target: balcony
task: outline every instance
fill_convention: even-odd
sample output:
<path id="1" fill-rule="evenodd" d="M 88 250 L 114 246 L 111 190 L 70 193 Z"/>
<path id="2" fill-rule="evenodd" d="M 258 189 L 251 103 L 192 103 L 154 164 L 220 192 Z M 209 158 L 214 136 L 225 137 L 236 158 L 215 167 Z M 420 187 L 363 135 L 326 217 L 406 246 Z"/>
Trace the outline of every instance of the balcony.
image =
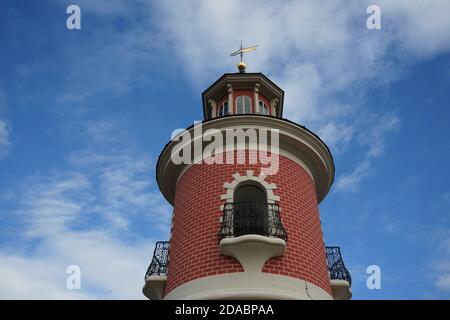
<path id="1" fill-rule="evenodd" d="M 156 242 L 156 244 L 152 260 L 148 269 L 145 275 L 145 284 L 143 291 L 148 298 L 158 300 L 162 299 L 167 279 L 169 246 L 169 241 Z M 333 294 L 335 300 L 348 299 L 351 297 L 351 277 L 349 272 L 345 266 L 339 247 L 326 247 L 326 256 Z M 287 235 L 282 226 L 278 216 L 276 226 L 270 225 L 263 230 L 254 227 L 246 229 L 244 228 L 236 229 L 242 231 L 242 235 L 238 235 L 237 237 L 255 236 L 264 237 L 275 240 L 283 241 L 287 240 Z M 228 224 L 223 223 L 219 234 L 221 237 L 221 242 L 227 239 L 233 239 L 234 224 L 230 224 L 230 219 Z M 255 232 L 259 231 L 265 231 L 261 234 L 249 235 L 243 231 L 251 229 Z M 249 248 L 249 252 L 245 253 L 250 256 L 255 252 L 255 248 Z M 237 206 L 230 204 L 227 211 L 232 210 Z M 278 206 L 271 205 L 268 211 Z M 278 211 L 272 211 L 278 214 Z M 272 221 L 272 218 L 267 220 Z"/>
<path id="2" fill-rule="evenodd" d="M 351 285 L 351 277 L 349 272 L 345 266 L 339 247 L 326 247 L 326 251 L 327 263 L 331 281 L 331 285 L 333 293 L 334 299 L 339 300 L 346 300 L 350 299 L 352 294 L 350 289 Z"/>
<path id="3" fill-rule="evenodd" d="M 162 300 L 164 291 L 167 280 L 168 257 L 169 249 L 169 241 L 161 241 L 156 243 L 154 251 L 152 260 L 148 269 L 145 276 L 145 285 L 143 291 L 144 295 L 153 300 Z"/>
<path id="4" fill-rule="evenodd" d="M 237 237 L 245 235 L 254 234 L 269 237 L 282 239 L 287 242 L 288 236 L 281 222 L 281 219 L 279 214 L 280 210 L 279 206 L 276 204 L 270 204 L 262 202 L 252 201 L 241 201 L 243 202 L 229 203 L 224 204 L 224 211 L 222 223 L 219 233 L 219 237 L 221 240 L 225 238 Z"/>
<path id="5" fill-rule="evenodd" d="M 255 201 L 242 201 L 238 202 L 225 204 L 221 227 L 219 233 L 221 254 L 232 257 L 239 261 L 245 272 L 261 272 L 264 263 L 270 258 L 283 255 L 286 247 L 286 243 L 288 236 L 282 224 L 279 212 L 279 206 L 275 204 Z"/>

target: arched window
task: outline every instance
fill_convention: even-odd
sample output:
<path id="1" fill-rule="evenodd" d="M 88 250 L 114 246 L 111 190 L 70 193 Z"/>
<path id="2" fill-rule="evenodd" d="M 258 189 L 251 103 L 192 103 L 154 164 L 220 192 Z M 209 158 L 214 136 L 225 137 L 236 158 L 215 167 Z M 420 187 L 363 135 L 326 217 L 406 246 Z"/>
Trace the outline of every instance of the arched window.
<path id="1" fill-rule="evenodd" d="M 266 200 L 266 195 L 262 188 L 258 186 L 251 184 L 245 184 L 245 185 L 238 187 L 239 188 L 235 191 L 234 198 L 234 202 L 251 201 L 260 202 L 264 203 L 268 200 Z"/>
<path id="2" fill-rule="evenodd" d="M 263 101 L 259 101 L 259 113 L 265 115 L 269 115 L 269 110 L 265 103 Z"/>
<path id="3" fill-rule="evenodd" d="M 236 98 L 237 114 L 242 114 L 251 113 L 251 101 L 250 97 L 246 96 L 240 96 Z"/>
<path id="4" fill-rule="evenodd" d="M 274 203 L 280 201 L 280 197 L 274 194 L 273 190 L 277 189 L 277 184 L 265 181 L 266 176 L 261 173 L 259 177 L 255 177 L 253 170 L 247 170 L 246 174 L 242 175 L 238 173 L 233 174 L 234 180 L 224 185 L 226 192 L 220 195 L 220 200 L 227 200 L 223 207 L 223 214 L 221 227 L 219 233 L 221 239 L 229 237 L 236 237 L 248 234 L 254 234 L 284 239 L 287 240 L 287 234 L 281 221 L 279 204 Z"/>
<path id="5" fill-rule="evenodd" d="M 227 115 L 229 113 L 228 102 L 229 101 L 224 101 L 226 102 L 223 102 L 219 109 L 218 115 L 219 117 Z"/>
<path id="6" fill-rule="evenodd" d="M 267 197 L 265 191 L 256 185 L 252 184 L 246 184 L 237 188 L 234 194 L 233 224 L 234 236 L 239 236 L 248 234 L 267 235 L 268 233 L 268 214 Z"/>

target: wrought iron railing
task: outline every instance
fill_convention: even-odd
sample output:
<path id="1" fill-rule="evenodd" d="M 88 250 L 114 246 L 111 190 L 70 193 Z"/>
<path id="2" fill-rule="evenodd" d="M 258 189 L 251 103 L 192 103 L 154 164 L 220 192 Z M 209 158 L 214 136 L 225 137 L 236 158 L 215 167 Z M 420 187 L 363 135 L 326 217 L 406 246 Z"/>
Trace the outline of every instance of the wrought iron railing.
<path id="1" fill-rule="evenodd" d="M 279 212 L 279 206 L 276 204 L 253 201 L 241 201 L 243 202 L 227 203 L 224 205 L 223 218 L 219 234 L 220 239 L 250 234 L 255 234 L 287 240 L 288 236 L 282 224 Z"/>
<path id="2" fill-rule="evenodd" d="M 326 247 L 326 254 L 328 267 L 331 280 L 344 280 L 348 281 L 351 287 L 351 277 L 349 272 L 345 266 L 342 257 L 339 247 Z"/>
<path id="3" fill-rule="evenodd" d="M 148 269 L 146 273 L 145 278 L 146 279 L 151 276 L 156 275 L 167 275 L 168 260 L 169 246 L 169 241 L 161 241 L 156 243 L 154 251 L 152 260 Z"/>
<path id="4" fill-rule="evenodd" d="M 344 280 L 348 281 L 351 287 L 351 276 L 344 263 L 342 257 L 339 247 L 326 247 L 326 255 L 330 278 L 333 280 Z M 153 258 L 145 276 L 146 279 L 153 275 L 167 275 L 169 247 L 169 241 L 161 241 L 156 243 Z M 265 230 L 271 230 L 272 234 L 283 235 L 283 233 L 278 233 L 274 230 L 278 229 L 274 227 Z M 230 231 L 230 229 L 224 229 L 224 231 Z M 231 237 L 233 230 L 231 227 Z M 284 234 L 287 237 L 284 231 Z"/>

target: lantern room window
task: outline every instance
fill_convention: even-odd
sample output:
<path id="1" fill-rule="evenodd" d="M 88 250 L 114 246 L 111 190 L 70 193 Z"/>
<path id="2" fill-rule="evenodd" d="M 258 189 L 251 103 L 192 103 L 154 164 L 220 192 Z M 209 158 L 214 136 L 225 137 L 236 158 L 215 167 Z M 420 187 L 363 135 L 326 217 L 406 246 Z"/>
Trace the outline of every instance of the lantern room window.
<path id="1" fill-rule="evenodd" d="M 221 117 L 229 114 L 229 106 L 228 101 L 224 101 L 226 102 L 223 102 L 219 109 L 218 116 Z"/>
<path id="2" fill-rule="evenodd" d="M 250 97 L 246 96 L 240 96 L 236 98 L 237 114 L 244 114 L 251 113 L 251 101 Z"/>
<path id="3" fill-rule="evenodd" d="M 269 110 L 265 103 L 263 101 L 259 101 L 259 113 L 265 115 L 269 115 Z"/>

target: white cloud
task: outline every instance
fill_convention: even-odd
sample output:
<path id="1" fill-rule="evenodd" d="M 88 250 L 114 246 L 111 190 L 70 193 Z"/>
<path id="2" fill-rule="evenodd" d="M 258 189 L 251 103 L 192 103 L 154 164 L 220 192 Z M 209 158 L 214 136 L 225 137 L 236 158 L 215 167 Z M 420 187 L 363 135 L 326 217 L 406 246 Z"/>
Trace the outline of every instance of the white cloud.
<path id="1" fill-rule="evenodd" d="M 11 146 L 10 139 L 10 133 L 11 129 L 6 120 L 0 118 L 0 159 L 7 155 Z M 7 97 L 5 92 L 1 87 L 0 90 L 0 116 L 7 111 L 7 103 L 6 99 Z"/>
<path id="2" fill-rule="evenodd" d="M 144 281 L 144 274 L 151 258 L 153 247 L 153 240 L 141 240 L 130 243 L 125 243 L 103 231 L 91 231 L 87 232 L 66 232 L 46 236 L 43 241 L 37 246 L 34 256 L 14 253 L 0 253 L 0 271 L 3 275 L 0 279 L 0 299 L 140 299 L 144 298 L 141 292 Z M 65 285 L 68 276 L 66 272 L 68 265 L 79 265 L 81 270 L 81 290 L 68 290 Z"/>
<path id="3" fill-rule="evenodd" d="M 385 149 L 386 137 L 388 134 L 399 129 L 400 124 L 400 120 L 398 116 L 394 113 L 389 113 L 380 117 L 376 116 L 372 116 L 370 120 L 369 125 L 370 130 L 361 131 L 361 142 L 368 146 L 367 158 L 375 158 L 381 155 Z"/>
<path id="4" fill-rule="evenodd" d="M 427 58 L 434 55 L 444 53 L 450 51 L 450 38 L 447 33 L 450 28 L 450 22 L 448 18 L 448 13 L 450 9 L 450 3 L 445 0 L 430 0 L 425 2 L 421 1 L 399 0 L 394 1 L 386 0 L 381 0 L 379 3 L 384 13 L 386 13 L 386 22 L 387 28 L 392 29 L 388 24 L 393 24 L 395 28 L 393 36 L 395 36 L 395 40 L 399 42 L 399 47 L 403 53 L 411 54 L 419 58 Z"/>
<path id="5" fill-rule="evenodd" d="M 383 31 L 370 31 L 365 28 L 367 16 L 366 9 L 372 1 L 328 1 L 322 4 L 315 1 L 228 1 L 186 1 L 182 3 L 173 0 L 160 3 L 156 6 L 158 22 L 169 38 L 175 41 L 174 50 L 181 62 L 189 62 L 181 64 L 197 81 L 200 76 L 215 74 L 218 69 L 229 70 L 232 63 L 227 53 L 239 44 L 241 38 L 249 44 L 258 43 L 260 47 L 257 54 L 249 55 L 247 60 L 251 62 L 249 68 L 272 73 L 289 69 L 294 65 L 313 63 L 328 86 L 343 88 L 359 79 L 377 77 L 374 73 L 382 66 L 387 54 L 391 53 L 392 45 L 413 55 L 430 56 L 450 50 L 450 41 L 448 35 L 450 24 L 445 14 L 450 8 L 450 4 L 444 0 L 430 0 L 425 3 L 417 1 L 378 1 L 382 11 Z"/>
<path id="6" fill-rule="evenodd" d="M 77 4 L 81 9 L 84 13 L 93 14 L 105 17 L 114 16 L 127 16 L 131 14 L 136 10 L 140 8 L 145 4 L 146 0 L 136 0 L 132 2 L 125 0 L 117 0 L 113 1 L 107 0 L 98 0 L 94 1 L 88 0 L 78 0 Z M 65 0 L 68 4 L 72 4 L 74 2 Z M 58 0 L 59 4 L 63 1 Z"/>
<path id="7" fill-rule="evenodd" d="M 88 139 L 93 140 L 94 143 L 98 145 L 104 145 L 104 144 L 118 139 L 120 134 L 114 130 L 116 125 L 114 122 L 103 119 L 98 121 L 89 121 L 85 122 L 82 126 L 85 134 Z"/>
<path id="8" fill-rule="evenodd" d="M 370 174 L 374 166 L 373 161 L 382 155 L 384 151 L 387 138 L 391 132 L 398 130 L 401 121 L 395 113 L 391 113 L 380 116 L 373 115 L 361 123 L 366 130 L 359 130 L 359 140 L 362 145 L 367 147 L 363 158 L 352 172 L 348 174 L 343 174 L 339 176 L 334 187 L 336 191 L 356 191 L 364 178 Z"/>
<path id="9" fill-rule="evenodd" d="M 17 235 L 23 245 L 14 248 L 0 247 L 0 270 L 9 276 L 0 278 L 0 298 L 36 298 L 40 299 L 69 298 L 144 298 L 141 291 L 144 280 L 144 275 L 152 254 L 154 239 L 150 237 L 160 233 L 167 234 L 170 216 L 170 209 L 160 194 L 159 190 L 155 190 L 150 173 L 154 165 L 147 155 L 141 155 L 138 151 L 125 148 L 118 151 L 110 151 L 107 145 L 100 146 L 94 143 L 92 147 L 74 152 L 69 160 L 70 169 L 51 173 L 41 173 L 29 178 L 23 186 L 16 214 L 20 217 L 22 233 Z M 79 265 L 81 269 L 82 291 L 70 291 L 64 287 L 67 279 L 66 268 L 70 265 Z M 148 225 L 148 235 L 138 230 L 141 226 L 133 226 L 137 221 Z M 98 125 L 113 136 L 117 127 Z M 111 141 L 112 146 L 118 141 Z"/>
<path id="10" fill-rule="evenodd" d="M 334 187 L 336 191 L 356 191 L 361 182 L 362 179 L 366 177 L 369 173 L 372 165 L 369 159 L 365 159 L 364 161 L 360 162 L 354 170 L 350 174 L 346 174 L 339 176 L 336 182 Z"/>
<path id="11" fill-rule="evenodd" d="M 107 216 L 109 221 L 119 229 L 126 229 L 128 225 L 127 217 L 142 216 L 152 220 L 153 226 L 159 226 L 163 227 L 167 224 L 167 220 L 169 216 L 168 207 L 163 200 L 159 191 L 151 192 L 156 187 L 149 172 L 153 171 L 155 165 L 151 159 L 147 157 L 137 157 L 122 150 L 103 154 L 96 153 L 91 150 L 85 150 L 72 154 L 71 161 L 77 168 L 91 173 L 91 180 L 95 188 L 99 195 L 99 199 L 91 209 L 103 215 Z"/>
<path id="12" fill-rule="evenodd" d="M 443 201 L 449 204 L 450 204 L 450 191 L 446 192 L 443 196 Z"/>
<path id="13" fill-rule="evenodd" d="M 19 212 L 25 219 L 27 226 L 27 234 L 32 237 L 44 237 L 53 234 L 59 234 L 65 231 L 68 225 L 75 224 L 80 220 L 84 206 L 88 206 L 89 192 L 89 182 L 86 176 L 80 173 L 66 173 L 53 177 L 44 177 L 40 175 L 34 178 L 38 181 L 31 181 L 26 187 Z"/>
<path id="14" fill-rule="evenodd" d="M 434 284 L 437 289 L 443 291 L 450 291 L 450 230 L 447 230 L 444 237 L 442 237 L 440 243 L 437 248 L 438 253 L 440 256 L 434 264 L 433 267 L 435 274 L 435 280 Z"/>
<path id="15" fill-rule="evenodd" d="M 3 275 L 0 279 L 0 299 L 65 299 L 88 298 L 91 296 L 81 294 L 80 291 L 70 291 L 65 288 L 65 266 L 56 264 L 52 261 L 46 259 L 36 258 L 32 259 L 19 256 L 14 254 L 8 255 L 0 253 L 0 271 Z"/>
<path id="16" fill-rule="evenodd" d="M 151 76 L 156 68 L 161 68 L 166 52 L 164 35 L 155 31 L 152 16 L 152 1 L 142 0 L 131 1 L 123 0 L 110 1 L 106 0 L 80 0 L 75 3 L 81 7 L 81 37 L 76 39 L 69 36 L 72 31 L 67 30 L 67 42 L 56 50 L 55 57 L 63 61 L 58 67 L 58 74 L 62 75 L 52 85 L 54 89 L 50 95 L 44 85 L 31 80 L 35 74 L 44 74 L 56 69 L 56 64 L 51 60 L 44 60 L 39 64 L 25 63 L 17 67 L 17 78 L 19 85 L 18 102 L 23 105 L 38 104 L 50 108 L 64 116 L 92 112 L 90 99 L 99 98 L 107 104 L 109 98 L 125 95 L 139 88 L 150 88 L 161 84 L 163 79 Z M 62 14 L 73 1 L 48 0 L 58 7 Z M 171 70 L 171 64 L 165 64 L 164 69 Z M 101 103 L 97 103 L 96 108 L 100 108 Z M 114 104 L 116 99 L 109 104 Z"/>
<path id="17" fill-rule="evenodd" d="M 329 122 L 320 128 L 317 133 L 324 141 L 326 141 L 329 146 L 337 152 L 342 152 L 346 148 L 348 144 L 351 140 L 353 136 L 354 130 L 351 125 L 346 125 L 341 123 Z"/>
<path id="18" fill-rule="evenodd" d="M 6 122 L 0 119 L 0 159 L 5 156 L 8 152 L 10 147 L 10 131 L 9 127 Z"/>
<path id="19" fill-rule="evenodd" d="M 450 270 L 449 273 L 443 274 L 442 273 L 436 281 L 435 284 L 438 289 L 445 291 L 450 291 Z"/>

